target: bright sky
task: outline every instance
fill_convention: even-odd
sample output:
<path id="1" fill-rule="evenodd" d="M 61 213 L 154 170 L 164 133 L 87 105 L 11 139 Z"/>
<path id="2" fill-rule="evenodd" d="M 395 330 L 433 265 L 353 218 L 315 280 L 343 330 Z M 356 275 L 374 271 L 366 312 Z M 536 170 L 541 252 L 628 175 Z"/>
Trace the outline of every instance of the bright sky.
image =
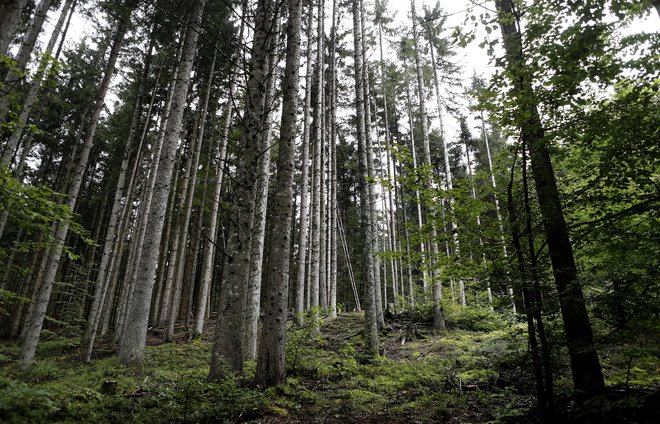
<path id="1" fill-rule="evenodd" d="M 494 73 L 495 69 L 490 63 L 490 59 L 485 49 L 480 48 L 478 44 L 488 37 L 497 37 L 495 32 L 489 36 L 479 24 L 475 30 L 475 41 L 468 44 L 466 48 L 455 47 L 456 56 L 452 59 L 462 70 L 461 76 L 464 86 L 468 87 L 474 73 L 488 78 Z M 445 32 L 440 36 L 451 37 L 455 27 L 460 27 L 470 31 L 475 28 L 469 18 L 470 14 L 478 14 L 487 12 L 485 8 L 478 6 L 472 6 L 472 1 L 468 0 L 415 0 L 415 5 L 418 16 L 422 16 L 424 5 L 431 10 L 437 3 L 443 9 L 447 18 L 445 25 Z M 410 16 L 411 4 L 410 0 L 388 0 L 388 9 L 392 10 L 397 24 L 409 27 L 411 23 Z M 443 120 L 443 128 L 448 141 L 453 141 L 457 136 L 459 128 L 457 120 L 445 112 Z M 433 94 L 432 100 L 428 105 L 429 114 L 436 115 L 437 109 L 433 88 L 427 86 L 427 92 Z M 441 123 L 437 119 L 432 124 L 432 128 L 438 129 Z M 449 91 L 441 88 L 441 97 Z M 373 4 L 373 0 L 367 0 L 366 5 Z M 477 134 L 476 127 L 472 133 Z M 472 126 L 477 127 L 474 121 Z"/>

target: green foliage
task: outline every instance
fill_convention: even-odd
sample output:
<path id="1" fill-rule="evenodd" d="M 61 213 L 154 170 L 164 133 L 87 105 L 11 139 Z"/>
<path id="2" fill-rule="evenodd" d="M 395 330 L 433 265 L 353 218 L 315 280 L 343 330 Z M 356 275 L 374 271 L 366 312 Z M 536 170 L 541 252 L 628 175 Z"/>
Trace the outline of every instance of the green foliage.
<path id="1" fill-rule="evenodd" d="M 317 355 L 318 349 L 324 346 L 325 341 L 320 334 L 315 334 L 315 330 L 321 323 L 320 313 L 311 313 L 306 315 L 303 326 L 299 327 L 291 327 L 288 331 L 287 342 L 285 356 L 287 371 L 293 375 L 318 373 L 318 369 L 319 365 Z"/>
<path id="2" fill-rule="evenodd" d="M 0 421 L 12 423 L 71 422 L 140 422 L 151 423 L 170 422 L 199 423 L 289 419 L 295 422 L 370 420 L 377 422 L 445 422 L 451 419 L 460 422 L 528 422 L 534 419 L 533 383 L 530 376 L 525 325 L 481 312 L 483 321 L 497 320 L 499 327 L 496 331 L 450 330 L 438 335 L 422 324 L 418 325 L 416 338 L 400 342 L 399 321 L 392 322 L 394 329 L 383 334 L 384 355 L 369 362 L 361 361 L 362 339 L 363 314 L 342 314 L 337 319 L 323 323 L 320 336 L 310 337 L 310 327 L 292 328 L 288 332 L 287 361 L 289 377 L 286 383 L 263 391 L 251 387 L 249 382 L 255 363 L 250 363 L 245 377 L 231 377 L 219 382 L 206 382 L 211 345 L 204 341 L 146 347 L 144 365 L 138 369 L 122 366 L 114 356 L 85 363 L 79 361 L 76 339 L 53 339 L 41 343 L 38 360 L 27 374 L 17 371 L 17 346 L 0 345 L 0 354 L 9 364 L 0 370 Z M 657 353 L 649 345 L 644 350 L 631 345 L 624 349 L 607 352 L 605 366 L 609 381 L 616 384 L 629 373 L 629 386 L 659 384 L 653 373 Z M 613 413 L 622 409 L 636 411 L 645 406 L 643 397 L 632 397 L 626 401 L 618 399 L 611 408 Z M 565 380 L 567 393 L 571 386 L 566 366 L 558 368 L 560 390 Z M 104 381 L 116 382 L 116 394 L 104 394 L 100 388 Z M 470 314 L 465 320 L 473 327 L 488 327 Z"/>
<path id="3" fill-rule="evenodd" d="M 31 387 L 24 383 L 17 382 L 3 377 L 0 380 L 0 421 L 10 424 L 29 423 L 36 423 L 45 422 L 55 414 L 59 410 L 53 391 Z"/>
<path id="4" fill-rule="evenodd" d="M 195 342 L 184 345 L 168 344 L 147 348 L 144 366 L 140 370 L 122 366 L 114 356 L 87 364 L 79 363 L 77 357 L 70 358 L 74 339 L 58 339 L 40 344 L 40 357 L 47 357 L 37 362 L 25 373 L 20 373 L 15 364 L 2 370 L 0 377 L 0 421 L 12 423 L 71 422 L 97 422 L 101 423 L 130 422 L 160 423 L 165 421 L 191 423 L 235 421 L 239 416 L 248 417 L 259 413 L 262 406 L 262 393 L 240 386 L 244 383 L 237 379 L 229 378 L 217 383 L 206 382 L 210 344 L 203 342 Z M 104 381 L 116 381 L 117 394 L 103 394 L 100 387 Z"/>
<path id="5" fill-rule="evenodd" d="M 17 294 L 11 291 L 0 288 L 0 316 L 7 315 L 11 312 L 5 305 L 11 305 L 17 302 L 28 302 L 30 299 L 18 296 Z"/>
<path id="6" fill-rule="evenodd" d="M 12 176 L 8 169 L 1 169 L 0 174 L 0 213 L 8 213 L 8 227 L 19 228 L 28 233 L 38 235 L 37 239 L 17 243 L 12 248 L 21 253 L 36 252 L 53 246 L 54 241 L 52 237 L 52 226 L 57 223 L 68 222 L 71 233 L 80 236 L 86 243 L 91 243 L 87 231 L 75 221 L 73 212 L 65 205 L 57 201 L 64 196 L 46 187 L 35 186 L 22 183 Z M 75 259 L 75 255 L 71 249 L 65 247 L 65 253 Z M 6 254 L 3 248 L 2 253 Z"/>
<path id="7" fill-rule="evenodd" d="M 464 307 L 447 303 L 444 307 L 445 319 L 448 327 L 458 329 L 470 331 L 494 331 L 503 329 L 508 327 L 511 323 L 512 318 L 499 312 L 495 312 L 488 307 L 480 307 L 476 306 Z"/>

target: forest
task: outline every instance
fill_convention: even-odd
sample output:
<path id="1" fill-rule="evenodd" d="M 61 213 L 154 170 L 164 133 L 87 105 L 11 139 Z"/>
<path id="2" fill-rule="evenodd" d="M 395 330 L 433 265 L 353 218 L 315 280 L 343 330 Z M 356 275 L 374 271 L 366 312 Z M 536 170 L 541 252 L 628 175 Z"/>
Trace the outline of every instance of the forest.
<path id="1" fill-rule="evenodd" d="M 0 422 L 5 423 L 437 423 L 653 423 L 660 410 L 660 0 L 458 0 L 0 0 Z"/>

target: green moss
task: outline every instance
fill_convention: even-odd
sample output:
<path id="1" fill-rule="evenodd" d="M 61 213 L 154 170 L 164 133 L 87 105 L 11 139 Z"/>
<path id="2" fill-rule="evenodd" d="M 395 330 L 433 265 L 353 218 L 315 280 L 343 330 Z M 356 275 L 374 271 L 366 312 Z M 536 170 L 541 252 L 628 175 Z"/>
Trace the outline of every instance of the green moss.
<path id="1" fill-rule="evenodd" d="M 114 355 L 83 364 L 71 340 L 51 340 L 39 354 L 39 359 L 27 373 L 19 372 L 16 362 L 18 350 L 14 345 L 0 345 L 0 350 L 11 362 L 0 370 L 0 422 L 18 423 L 45 422 L 88 423 L 141 422 L 147 423 L 176 422 L 190 423 L 247 421 L 264 417 L 301 422 L 328 419 L 351 422 L 358 417 L 375 422 L 467 422 L 524 420 L 530 414 L 533 398 L 521 394 L 533 392 L 533 381 L 529 374 L 525 327 L 519 323 L 491 331 L 460 329 L 437 334 L 422 326 L 416 332 L 421 336 L 400 346 L 397 331 L 380 334 L 387 356 L 366 361 L 362 352 L 362 318 L 356 313 L 325 323 L 320 336 L 311 336 L 307 328 L 292 328 L 288 333 L 287 358 L 288 379 L 285 384 L 264 390 L 251 386 L 256 364 L 247 362 L 244 376 L 228 378 L 219 383 L 207 383 L 211 345 L 204 341 L 146 347 L 144 364 L 139 368 L 122 366 Z M 606 376 L 610 384 L 658 385 L 657 357 L 648 349 L 628 347 L 604 350 L 603 361 Z M 572 385 L 567 366 L 557 369 L 556 385 L 558 394 L 570 393 Z M 517 386 L 501 392 L 493 383 L 501 377 Z M 101 388 L 104 381 L 116 382 L 116 394 L 103 394 Z"/>
<path id="2" fill-rule="evenodd" d="M 349 404 L 353 410 L 358 412 L 379 411 L 387 404 L 387 398 L 380 394 L 361 389 L 349 389 L 344 392 L 349 401 Z"/>

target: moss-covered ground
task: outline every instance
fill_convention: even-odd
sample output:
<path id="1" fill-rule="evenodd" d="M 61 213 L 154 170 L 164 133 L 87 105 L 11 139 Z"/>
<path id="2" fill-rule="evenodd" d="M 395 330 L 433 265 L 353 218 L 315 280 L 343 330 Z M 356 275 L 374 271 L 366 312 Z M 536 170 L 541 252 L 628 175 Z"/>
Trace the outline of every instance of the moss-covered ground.
<path id="1" fill-rule="evenodd" d="M 146 350 L 146 361 L 140 369 L 125 367 L 118 362 L 109 343 L 102 343 L 95 358 L 89 363 L 80 362 L 78 341 L 73 339 L 43 340 L 38 351 L 38 359 L 28 372 L 20 373 L 16 365 L 18 346 L 10 344 L 0 345 L 0 423 L 64 422 L 69 423 L 221 423 L 228 422 L 295 423 L 384 423 L 570 422 L 653 422 L 659 386 L 657 355 L 647 353 L 632 360 L 620 349 L 610 349 L 602 354 L 606 376 L 612 388 L 606 396 L 587 407 L 578 407 L 570 400 L 570 380 L 566 365 L 557 360 L 557 411 L 553 417 L 536 412 L 524 324 L 486 310 L 467 312 L 455 309 L 447 314 L 450 331 L 435 334 L 425 322 L 416 322 L 415 316 L 401 316 L 389 321 L 381 334 L 381 356 L 375 360 L 362 355 L 362 317 L 357 313 L 340 315 L 338 319 L 324 321 L 319 336 L 311 336 L 308 328 L 290 329 L 287 348 L 288 382 L 283 385 L 265 390 L 251 384 L 255 364 L 249 363 L 243 376 L 216 383 L 206 382 L 211 346 L 207 340 L 161 344 L 154 333 Z"/>

